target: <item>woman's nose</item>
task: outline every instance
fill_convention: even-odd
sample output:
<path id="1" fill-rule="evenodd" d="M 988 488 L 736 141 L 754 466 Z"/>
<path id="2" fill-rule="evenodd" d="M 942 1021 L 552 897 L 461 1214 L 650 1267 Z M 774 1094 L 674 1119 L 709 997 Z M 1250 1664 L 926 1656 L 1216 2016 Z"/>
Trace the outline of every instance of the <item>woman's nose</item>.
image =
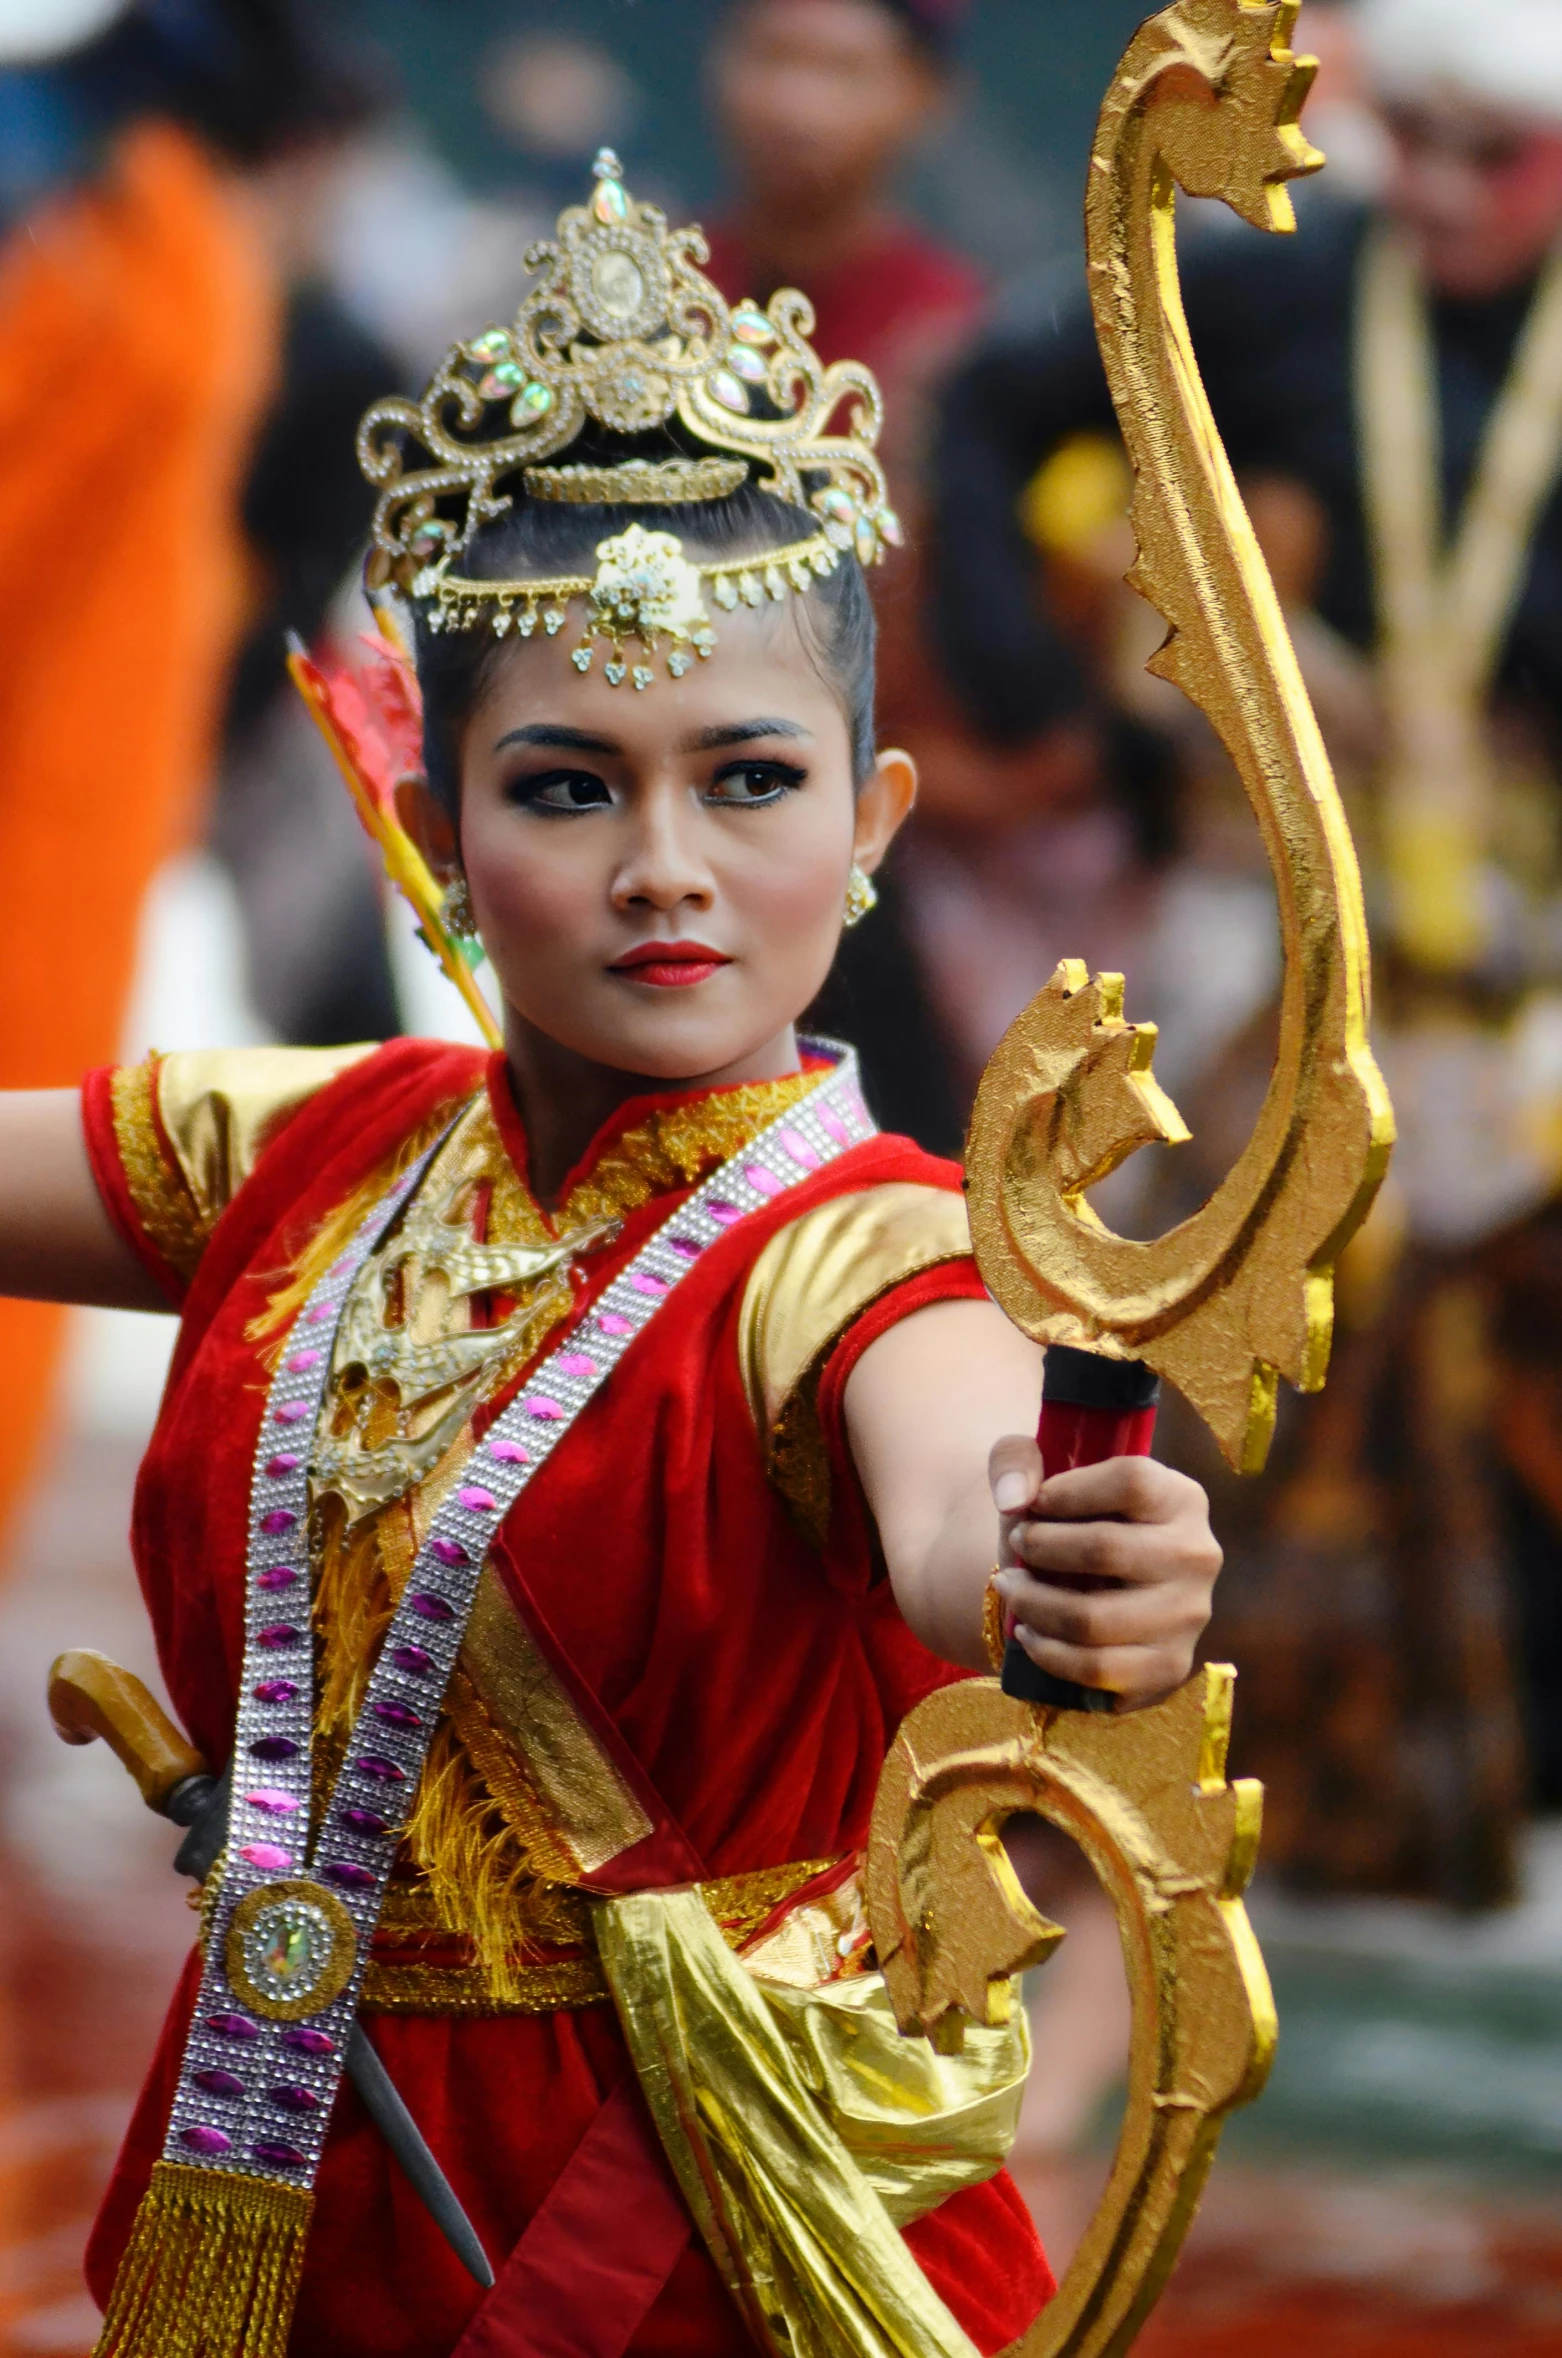
<path id="1" fill-rule="evenodd" d="M 714 899 L 714 880 L 697 844 L 697 822 L 694 815 L 681 807 L 683 796 L 654 797 L 638 815 L 635 838 L 619 868 L 612 893 L 615 905 L 624 909 L 639 904 L 666 911 L 686 904 L 705 909 Z"/>

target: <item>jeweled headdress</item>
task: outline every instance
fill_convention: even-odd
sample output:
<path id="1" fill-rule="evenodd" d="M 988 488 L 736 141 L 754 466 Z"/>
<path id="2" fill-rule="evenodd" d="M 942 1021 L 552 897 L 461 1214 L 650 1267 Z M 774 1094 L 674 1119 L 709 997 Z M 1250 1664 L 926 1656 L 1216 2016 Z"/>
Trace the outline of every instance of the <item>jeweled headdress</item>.
<path id="1" fill-rule="evenodd" d="M 370 589 L 397 584 L 436 629 L 562 630 L 572 601 L 589 601 L 576 667 L 591 670 L 598 640 L 607 642 L 606 678 L 648 688 L 658 653 L 676 678 L 716 644 L 705 596 L 727 611 L 804 591 L 849 556 L 869 566 L 901 538 L 875 451 L 884 410 L 873 375 L 855 362 L 823 366 L 807 339 L 815 320 L 807 298 L 793 289 L 731 308 L 699 267 L 710 253 L 697 225 L 671 231 L 661 210 L 629 196 L 617 156 L 601 152 L 590 203 L 563 212 L 555 239 L 534 245 L 525 258 L 539 276 L 510 327 L 491 327 L 451 348 L 419 402 L 389 398 L 368 411 L 359 430 L 359 464 L 379 490 L 368 573 Z M 598 545 L 596 574 L 527 580 L 487 580 L 463 573 L 458 560 L 479 528 L 522 498 L 594 505 L 673 507 L 724 499 L 746 481 L 812 514 L 817 528 L 785 547 L 701 564 L 689 560 L 677 535 L 633 525 Z M 634 446 L 588 464 L 547 465 L 593 427 Z"/>

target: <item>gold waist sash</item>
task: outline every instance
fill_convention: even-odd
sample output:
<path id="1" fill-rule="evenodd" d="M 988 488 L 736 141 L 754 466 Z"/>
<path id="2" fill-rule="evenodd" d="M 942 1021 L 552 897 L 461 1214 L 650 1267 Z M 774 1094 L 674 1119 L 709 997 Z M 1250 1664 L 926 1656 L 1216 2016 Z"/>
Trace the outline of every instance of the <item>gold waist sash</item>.
<path id="1" fill-rule="evenodd" d="M 471 1940 L 444 1924 L 425 1885 L 391 1883 L 366 1978 L 363 2004 L 367 2010 L 443 2015 L 540 2014 L 606 2002 L 611 1995 L 597 1950 L 589 1895 L 579 1889 L 539 1884 L 516 1893 L 510 1915 L 510 1951 L 502 1978 L 482 1963 Z M 704 1882 L 695 1887 L 731 1950 L 743 1949 L 770 1917 L 832 1862 L 816 1860 L 770 1867 Z"/>

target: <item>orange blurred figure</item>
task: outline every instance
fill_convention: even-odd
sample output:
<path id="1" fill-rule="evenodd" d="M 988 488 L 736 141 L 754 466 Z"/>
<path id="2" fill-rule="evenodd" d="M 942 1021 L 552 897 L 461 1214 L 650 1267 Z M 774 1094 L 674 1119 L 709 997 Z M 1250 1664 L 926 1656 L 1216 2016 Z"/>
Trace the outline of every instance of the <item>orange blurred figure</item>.
<path id="1" fill-rule="evenodd" d="M 269 388 L 275 341 L 273 294 L 258 238 L 225 173 L 183 129 L 153 120 L 128 129 L 97 180 L 46 205 L 14 230 L 0 261 L 0 444 L 12 457 L 0 476 L 0 705 L 6 713 L 6 761 L 0 773 L 0 861 L 6 920 L 0 931 L 0 1088 L 68 1085 L 116 1050 L 133 970 L 140 907 L 148 884 L 187 826 L 210 761 L 223 673 L 242 616 L 243 584 L 236 501 L 251 422 Z M 24 1484 L 47 1416 L 62 1316 L 44 1305 L 0 1302 L 0 1532 Z"/>

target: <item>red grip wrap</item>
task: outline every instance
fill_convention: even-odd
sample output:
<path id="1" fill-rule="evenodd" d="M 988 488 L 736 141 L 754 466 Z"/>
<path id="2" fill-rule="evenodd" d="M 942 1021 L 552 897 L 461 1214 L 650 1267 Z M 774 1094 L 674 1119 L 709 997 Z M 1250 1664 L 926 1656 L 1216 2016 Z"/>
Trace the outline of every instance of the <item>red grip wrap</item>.
<path id="1" fill-rule="evenodd" d="M 1089 1407 L 1072 1401 L 1056 1400 L 1043 1402 L 1037 1434 L 1045 1476 L 1123 1456 L 1150 1456 L 1158 1413 L 1155 1405 L 1129 1410 Z"/>
<path id="2" fill-rule="evenodd" d="M 1122 1456 L 1149 1456 L 1156 1424 L 1158 1381 L 1143 1362 L 1113 1360 L 1069 1347 L 1054 1345 L 1046 1353 L 1043 1402 L 1037 1435 L 1045 1477 Z M 1020 1699 L 1054 1708 L 1094 1711 L 1111 1710 L 1112 1697 L 1052 1676 L 1035 1665 L 1013 1634 L 1013 1618 L 1007 1617 L 1008 1638 L 1002 1680 L 1005 1692 Z"/>

